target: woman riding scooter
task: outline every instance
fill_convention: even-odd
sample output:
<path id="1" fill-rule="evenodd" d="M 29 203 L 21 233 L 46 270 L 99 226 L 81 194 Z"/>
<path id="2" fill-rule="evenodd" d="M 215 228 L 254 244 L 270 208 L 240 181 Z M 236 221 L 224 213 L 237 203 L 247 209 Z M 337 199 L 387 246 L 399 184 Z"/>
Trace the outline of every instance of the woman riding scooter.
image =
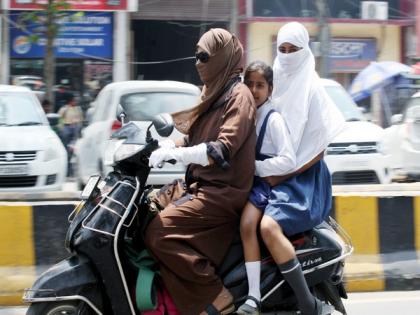
<path id="1" fill-rule="evenodd" d="M 250 91 L 241 81 L 239 76 L 242 71 L 243 48 L 238 39 L 224 29 L 211 29 L 202 36 L 197 44 L 196 57 L 196 68 L 204 85 L 200 103 L 194 108 L 174 115 L 176 129 L 188 135 L 175 147 L 175 143 L 168 142 L 161 148 L 153 152 L 150 158 L 150 165 L 156 167 L 165 161 L 174 160 L 188 166 L 186 176 L 186 190 L 184 195 L 170 204 L 152 220 L 146 231 L 146 244 L 152 255 L 160 262 L 160 270 L 163 281 L 181 314 L 188 315 L 228 313 L 234 311 L 233 298 L 215 271 L 221 263 L 237 230 L 240 213 L 246 202 L 254 174 L 255 138 L 255 118 L 256 108 Z"/>

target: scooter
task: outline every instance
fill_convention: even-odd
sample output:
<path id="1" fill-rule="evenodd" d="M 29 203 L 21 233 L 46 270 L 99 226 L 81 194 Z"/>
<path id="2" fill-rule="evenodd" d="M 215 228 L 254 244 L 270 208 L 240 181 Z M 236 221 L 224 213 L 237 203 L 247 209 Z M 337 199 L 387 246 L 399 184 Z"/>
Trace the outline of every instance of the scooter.
<path id="1" fill-rule="evenodd" d="M 165 137 L 169 136 L 174 128 L 171 116 L 167 114 L 160 114 L 154 118 L 147 130 L 140 128 L 136 122 L 130 122 L 125 124 L 111 136 L 107 159 L 113 160 L 113 170 L 103 180 L 98 176 L 92 176 L 81 194 L 81 202 L 69 216 L 69 225 L 65 245 L 71 256 L 51 267 L 38 278 L 30 289 L 25 290 L 23 300 L 31 304 L 27 312 L 28 315 L 97 314 L 111 314 L 130 315 L 140 314 L 135 301 L 135 291 L 138 274 L 127 254 L 127 243 L 137 243 L 137 249 L 141 251 L 141 234 L 150 219 L 148 196 L 151 189 L 146 183 L 150 170 L 148 159 L 151 153 L 159 147 L 157 140 L 152 138 L 150 129 L 153 125 L 159 135 Z M 294 246 L 310 289 L 320 299 L 331 305 L 342 314 L 347 314 L 341 298 L 348 298 L 343 283 L 344 259 L 354 251 L 349 236 L 333 219 L 329 219 L 313 229 L 289 238 Z M 297 314 L 297 302 L 290 287 L 286 283 L 269 253 L 263 247 L 262 256 L 261 285 L 262 298 L 261 307 L 263 312 L 275 311 L 279 314 Z M 234 297 L 236 308 L 245 301 L 248 289 L 242 246 L 239 236 L 231 246 L 222 264 L 218 269 L 218 273 Z M 120 108 L 119 119 L 124 120 L 125 115 Z"/>

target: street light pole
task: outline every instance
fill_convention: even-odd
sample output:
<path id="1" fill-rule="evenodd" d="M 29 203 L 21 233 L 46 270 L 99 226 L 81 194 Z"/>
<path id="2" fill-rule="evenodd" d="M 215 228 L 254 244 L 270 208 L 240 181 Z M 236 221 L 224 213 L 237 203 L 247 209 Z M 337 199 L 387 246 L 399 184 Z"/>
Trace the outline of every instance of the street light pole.
<path id="1" fill-rule="evenodd" d="M 329 77 L 329 69 L 328 60 L 330 44 L 330 32 L 328 23 L 327 19 L 328 15 L 328 10 L 326 0 L 316 0 L 315 4 L 318 12 L 318 40 L 320 43 L 320 55 L 318 64 L 319 66 L 319 72 L 320 76 L 325 78 Z"/>
<path id="2" fill-rule="evenodd" d="M 235 36 L 239 36 L 238 31 L 238 1 L 236 0 L 231 0 L 231 14 L 230 29 L 231 33 L 237 35 Z"/>

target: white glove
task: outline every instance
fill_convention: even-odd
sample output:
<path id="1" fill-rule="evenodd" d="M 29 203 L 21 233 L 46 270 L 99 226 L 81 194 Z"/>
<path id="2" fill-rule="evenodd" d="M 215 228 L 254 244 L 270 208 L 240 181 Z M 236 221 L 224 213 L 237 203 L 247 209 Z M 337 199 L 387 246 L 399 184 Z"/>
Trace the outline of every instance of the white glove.
<path id="1" fill-rule="evenodd" d="M 149 159 L 149 166 L 155 167 L 161 167 L 164 162 L 167 161 L 174 160 L 179 163 L 186 165 L 193 163 L 198 164 L 205 166 L 209 165 L 209 162 L 207 154 L 207 147 L 205 143 L 200 144 L 195 146 L 189 147 L 183 147 L 168 149 L 164 148 L 160 148 L 154 151 L 151 155 Z"/>
<path id="2" fill-rule="evenodd" d="M 170 139 L 164 139 L 166 140 L 159 141 L 159 144 L 158 142 L 160 148 L 171 149 L 175 148 L 176 146 L 174 141 Z"/>

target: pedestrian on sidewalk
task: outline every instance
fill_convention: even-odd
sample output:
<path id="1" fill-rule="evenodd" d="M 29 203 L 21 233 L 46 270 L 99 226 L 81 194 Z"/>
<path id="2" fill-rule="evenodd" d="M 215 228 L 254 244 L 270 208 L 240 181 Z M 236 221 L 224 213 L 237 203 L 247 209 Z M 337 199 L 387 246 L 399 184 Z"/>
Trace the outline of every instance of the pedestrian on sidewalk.
<path id="1" fill-rule="evenodd" d="M 79 136 L 83 121 L 83 112 L 80 106 L 77 105 L 76 100 L 73 94 L 69 94 L 67 97 L 67 101 L 65 105 L 61 107 L 58 113 L 60 116 L 61 123 L 60 121 L 61 130 L 60 132 L 61 138 L 66 149 L 68 154 L 68 176 L 72 176 L 72 171 L 70 163 L 73 151 L 73 145 Z"/>

